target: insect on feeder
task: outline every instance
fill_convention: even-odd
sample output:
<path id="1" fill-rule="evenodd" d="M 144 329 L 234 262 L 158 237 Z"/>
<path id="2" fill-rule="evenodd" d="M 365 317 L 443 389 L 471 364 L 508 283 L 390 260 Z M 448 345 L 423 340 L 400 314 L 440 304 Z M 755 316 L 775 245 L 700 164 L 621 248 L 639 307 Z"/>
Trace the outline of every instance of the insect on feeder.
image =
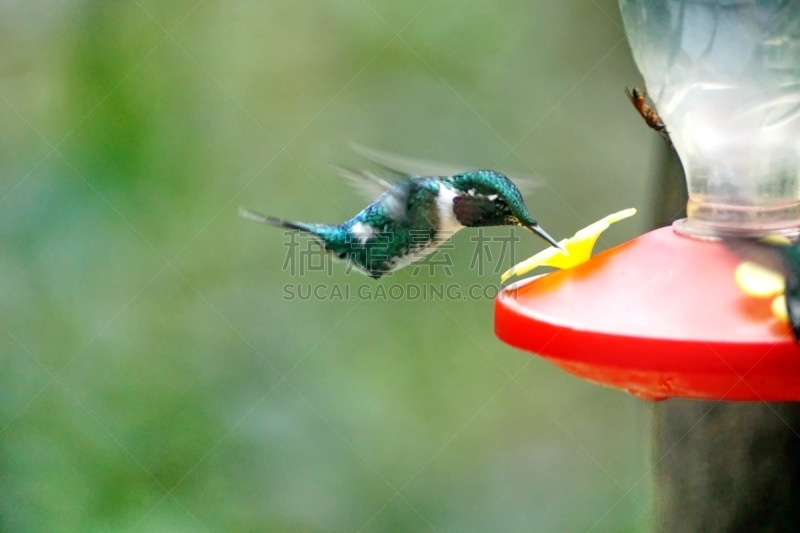
<path id="1" fill-rule="evenodd" d="M 800 224 L 800 3 L 772 1 L 620 0 L 621 11 L 633 55 L 684 168 L 689 192 L 687 218 L 594 256 L 584 264 L 512 284 L 496 298 L 495 330 L 503 341 L 539 355 L 574 375 L 654 401 L 674 397 L 715 400 L 800 401 L 800 350 L 789 325 L 773 318 L 768 302 L 744 294 L 735 281 L 733 273 L 742 260 L 718 236 L 797 235 Z"/>

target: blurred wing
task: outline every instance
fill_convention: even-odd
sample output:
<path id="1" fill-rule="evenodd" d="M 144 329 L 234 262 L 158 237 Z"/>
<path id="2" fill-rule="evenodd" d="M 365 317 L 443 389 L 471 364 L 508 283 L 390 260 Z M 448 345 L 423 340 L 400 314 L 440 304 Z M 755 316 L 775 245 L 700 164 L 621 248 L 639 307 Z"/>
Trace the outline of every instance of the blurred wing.
<path id="1" fill-rule="evenodd" d="M 407 215 L 409 194 L 415 184 L 409 177 L 393 183 L 382 176 L 367 170 L 355 170 L 338 168 L 339 172 L 359 194 L 372 204 L 379 199 L 386 219 L 384 222 L 404 220 Z M 372 211 L 373 217 L 377 211 Z"/>
<path id="2" fill-rule="evenodd" d="M 392 188 L 394 184 L 385 178 L 367 170 L 356 170 L 344 168 L 337 168 L 337 170 L 348 182 L 365 200 L 372 202 L 381 195 Z"/>
<path id="3" fill-rule="evenodd" d="M 364 169 L 337 168 L 339 172 L 360 195 L 370 202 L 374 200 L 384 193 L 393 189 L 395 185 L 423 175 L 433 175 L 425 172 L 431 169 L 423 170 L 424 165 L 417 165 L 409 159 L 353 144 L 351 148 L 374 166 L 379 168 L 380 172 Z M 392 192 L 398 202 L 404 201 L 399 192 Z"/>
<path id="4" fill-rule="evenodd" d="M 385 152 L 351 142 L 351 147 L 361 156 L 384 170 L 395 179 L 404 179 L 425 176 L 454 176 L 464 172 L 469 169 L 461 166 L 409 157 Z M 530 175 L 519 175 L 515 172 L 512 180 L 523 195 L 531 193 L 543 185 L 542 180 Z"/>
<path id="5" fill-rule="evenodd" d="M 409 178 L 425 176 L 449 176 L 458 174 L 466 170 L 462 167 L 459 167 L 437 163 L 425 160 L 417 159 L 381 151 L 363 146 L 358 144 L 350 144 L 354 151 L 367 160 L 399 178 Z"/>

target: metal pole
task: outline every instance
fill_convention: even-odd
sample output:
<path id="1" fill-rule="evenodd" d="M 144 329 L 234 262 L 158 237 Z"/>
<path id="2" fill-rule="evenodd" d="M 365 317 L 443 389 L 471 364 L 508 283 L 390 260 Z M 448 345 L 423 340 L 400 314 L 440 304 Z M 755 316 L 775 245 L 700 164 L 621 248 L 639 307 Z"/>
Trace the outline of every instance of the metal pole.
<path id="1" fill-rule="evenodd" d="M 683 400 L 674 399 L 654 404 L 653 454 L 655 487 L 655 530 L 664 532 L 797 531 L 800 527 L 800 403 L 768 403 Z M 656 191 L 655 227 L 665 226 L 685 214 L 686 186 L 679 160 L 673 150 L 665 148 Z"/>
<path id="2" fill-rule="evenodd" d="M 668 400 L 655 405 L 654 443 L 655 505 L 657 530 L 666 532 L 797 531 L 800 524 L 800 403 L 715 402 L 684 400 Z"/>

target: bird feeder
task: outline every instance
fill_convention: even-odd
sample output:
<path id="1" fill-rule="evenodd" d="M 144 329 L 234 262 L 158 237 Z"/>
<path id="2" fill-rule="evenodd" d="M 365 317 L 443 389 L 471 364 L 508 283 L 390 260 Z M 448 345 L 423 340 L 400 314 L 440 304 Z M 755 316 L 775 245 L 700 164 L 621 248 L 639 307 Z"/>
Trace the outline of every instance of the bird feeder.
<path id="1" fill-rule="evenodd" d="M 717 400 L 800 401 L 800 350 L 789 326 L 773 317 L 768 303 L 741 292 L 733 276 L 741 260 L 718 236 L 758 236 L 770 234 L 797 236 L 800 225 L 800 4 L 793 2 L 768 2 L 748 0 L 620 0 L 621 12 L 636 63 L 644 76 L 647 90 L 667 129 L 685 170 L 689 195 L 687 218 L 596 255 L 582 265 L 514 283 L 499 294 L 495 303 L 495 331 L 503 341 L 534 353 L 584 379 L 653 400 L 675 397 Z"/>

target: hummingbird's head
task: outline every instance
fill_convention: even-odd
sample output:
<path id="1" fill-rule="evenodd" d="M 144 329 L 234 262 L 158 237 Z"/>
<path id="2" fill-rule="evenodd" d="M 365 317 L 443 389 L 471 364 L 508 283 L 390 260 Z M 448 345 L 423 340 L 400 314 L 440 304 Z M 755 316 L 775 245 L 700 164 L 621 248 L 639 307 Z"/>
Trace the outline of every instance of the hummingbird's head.
<path id="1" fill-rule="evenodd" d="M 461 224 L 468 227 L 481 227 L 510 225 L 523 227 L 532 231 L 555 247 L 560 248 L 557 242 L 542 229 L 526 208 L 521 193 L 511 180 L 502 173 L 492 170 L 475 170 L 458 175 L 453 178 L 453 184 L 458 194 L 453 201 L 453 210 L 456 217 Z"/>

